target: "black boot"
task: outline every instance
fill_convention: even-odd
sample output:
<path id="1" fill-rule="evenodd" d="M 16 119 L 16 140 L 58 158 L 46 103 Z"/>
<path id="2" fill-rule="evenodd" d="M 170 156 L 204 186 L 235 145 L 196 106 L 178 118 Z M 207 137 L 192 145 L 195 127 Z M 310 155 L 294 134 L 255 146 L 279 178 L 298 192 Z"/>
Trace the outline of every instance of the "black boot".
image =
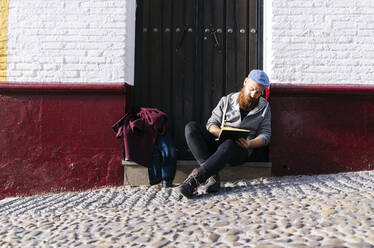
<path id="1" fill-rule="evenodd" d="M 205 185 L 205 189 L 206 193 L 215 193 L 219 191 L 220 189 L 220 178 L 218 173 L 208 178 L 206 183 Z"/>
<path id="2" fill-rule="evenodd" d="M 200 169 L 194 169 L 187 178 L 177 189 L 179 192 L 179 193 L 188 198 L 192 198 L 198 187 L 200 185 L 206 181 L 207 177 L 205 174 L 200 171 L 198 170 Z"/>

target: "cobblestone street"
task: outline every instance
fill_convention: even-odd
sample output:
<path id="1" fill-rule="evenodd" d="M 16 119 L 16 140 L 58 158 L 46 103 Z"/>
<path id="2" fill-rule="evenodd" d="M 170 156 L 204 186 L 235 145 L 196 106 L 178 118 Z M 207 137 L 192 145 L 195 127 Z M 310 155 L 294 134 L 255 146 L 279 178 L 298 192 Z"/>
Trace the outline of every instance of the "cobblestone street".
<path id="1" fill-rule="evenodd" d="M 361 172 L 333 174 L 329 175 L 261 178 L 255 180 L 226 183 L 220 193 L 211 195 L 199 194 L 194 200 L 178 199 L 173 189 L 161 189 L 157 186 L 132 187 L 128 186 L 108 188 L 76 193 L 65 193 L 9 198 L 0 201 L 0 247 L 11 247 L 319 247 L 374 247 L 374 170 Z"/>

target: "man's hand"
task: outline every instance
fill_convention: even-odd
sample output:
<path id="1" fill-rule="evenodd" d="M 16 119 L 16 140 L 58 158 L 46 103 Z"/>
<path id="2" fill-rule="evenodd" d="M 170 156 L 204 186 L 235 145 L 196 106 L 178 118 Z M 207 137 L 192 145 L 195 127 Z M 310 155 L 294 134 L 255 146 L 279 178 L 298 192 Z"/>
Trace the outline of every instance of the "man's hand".
<path id="1" fill-rule="evenodd" d="M 248 149 L 250 146 L 250 140 L 248 140 L 244 138 L 240 138 L 236 140 L 236 143 L 240 146 L 245 149 Z"/>
<path id="2" fill-rule="evenodd" d="M 219 134 L 221 129 L 217 126 L 216 125 L 212 125 L 209 129 L 210 134 L 211 133 L 216 137 L 218 137 Z"/>
<path id="3" fill-rule="evenodd" d="M 240 146 L 245 149 L 251 148 L 255 148 L 263 146 L 264 144 L 263 140 L 261 138 L 257 137 L 257 138 L 249 140 L 248 140 L 244 138 L 240 138 L 236 140 L 236 143 Z"/>

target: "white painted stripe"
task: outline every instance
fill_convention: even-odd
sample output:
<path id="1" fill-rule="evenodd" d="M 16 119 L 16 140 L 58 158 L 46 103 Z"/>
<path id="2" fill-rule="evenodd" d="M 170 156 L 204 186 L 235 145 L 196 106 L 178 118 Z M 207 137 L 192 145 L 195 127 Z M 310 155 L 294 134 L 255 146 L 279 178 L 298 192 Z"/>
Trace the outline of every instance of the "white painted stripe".
<path id="1" fill-rule="evenodd" d="M 135 31 L 136 9 L 136 0 L 128 0 L 124 2 L 128 3 L 127 4 L 126 24 L 127 30 L 126 37 L 127 55 L 125 70 L 125 82 L 126 82 L 131 85 L 134 85 L 135 63 L 135 37 L 136 29 Z"/>

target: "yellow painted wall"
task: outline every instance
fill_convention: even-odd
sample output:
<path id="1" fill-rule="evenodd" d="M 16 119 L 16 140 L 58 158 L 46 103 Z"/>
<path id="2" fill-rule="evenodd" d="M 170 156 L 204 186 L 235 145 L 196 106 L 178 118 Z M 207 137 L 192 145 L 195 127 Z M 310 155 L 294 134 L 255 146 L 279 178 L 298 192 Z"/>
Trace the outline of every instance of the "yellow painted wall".
<path id="1" fill-rule="evenodd" d="M 0 0 L 0 82 L 2 82 L 6 81 L 7 59 L 7 53 L 8 33 L 8 25 L 9 5 L 9 0 Z"/>

